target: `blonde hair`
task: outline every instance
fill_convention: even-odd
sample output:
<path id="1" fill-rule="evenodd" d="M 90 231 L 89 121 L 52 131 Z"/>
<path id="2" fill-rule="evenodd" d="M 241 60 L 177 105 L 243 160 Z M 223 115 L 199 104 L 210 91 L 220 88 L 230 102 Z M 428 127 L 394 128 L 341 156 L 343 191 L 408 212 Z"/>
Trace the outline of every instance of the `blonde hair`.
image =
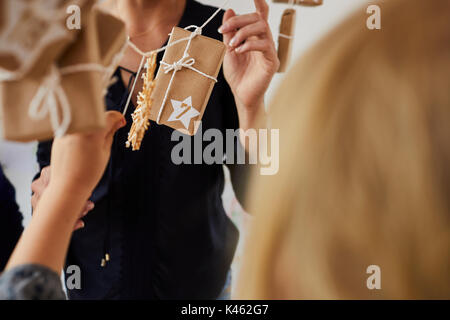
<path id="1" fill-rule="evenodd" d="M 280 128 L 280 172 L 272 177 L 255 176 L 251 188 L 250 207 L 255 219 L 238 283 L 237 296 L 244 299 L 298 298 L 302 299 L 431 298 L 450 298 L 450 27 L 450 2 L 446 0 L 381 0 L 382 29 L 370 31 L 366 27 L 367 12 L 363 8 L 337 28 L 307 54 L 288 74 L 271 107 L 272 128 Z M 381 268 L 381 290 L 369 290 L 365 282 L 369 276 L 365 271 L 370 264 Z"/>

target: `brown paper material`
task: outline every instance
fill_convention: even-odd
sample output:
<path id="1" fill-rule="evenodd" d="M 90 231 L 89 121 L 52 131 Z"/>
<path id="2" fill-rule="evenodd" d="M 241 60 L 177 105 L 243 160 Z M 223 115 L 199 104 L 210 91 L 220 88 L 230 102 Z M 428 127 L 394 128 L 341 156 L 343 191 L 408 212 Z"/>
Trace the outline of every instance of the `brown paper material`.
<path id="1" fill-rule="evenodd" d="M 294 4 L 304 6 L 316 6 L 321 5 L 323 4 L 323 0 L 294 0 Z M 271 0 L 275 3 L 285 3 L 289 4 L 290 2 L 290 0 Z"/>
<path id="2" fill-rule="evenodd" d="M 18 141 L 45 140 L 52 138 L 54 133 L 50 120 L 50 114 L 41 120 L 31 119 L 28 115 L 30 104 L 46 75 L 34 72 L 27 75 L 24 79 L 17 81 L 8 81 L 0 84 L 1 109 L 3 116 L 4 139 Z M 105 66 L 109 65 L 115 53 L 119 51 L 124 44 L 126 39 L 124 26 L 122 22 L 97 9 L 93 9 L 89 12 L 81 13 L 87 16 L 86 26 L 82 28 L 75 42 L 67 48 L 58 62 L 59 68 L 81 64 L 90 63 L 101 64 Z M 69 101 L 71 112 L 71 121 L 67 133 L 82 132 L 101 128 L 105 125 L 104 114 L 105 108 L 103 98 L 102 73 L 95 71 L 84 71 L 61 76 L 61 85 Z M 109 37 L 100 39 L 106 35 L 106 29 Z M 61 117 L 61 110 L 58 111 Z"/>
<path id="3" fill-rule="evenodd" d="M 296 19 L 296 11 L 293 9 L 286 9 L 283 14 L 282 17 L 279 31 L 278 46 L 278 56 L 280 63 L 278 72 L 285 72 L 289 65 L 292 53 L 293 42 L 293 38 L 287 38 L 294 36 L 295 25 Z"/>
<path id="4" fill-rule="evenodd" d="M 0 0 L 0 32 L 1 32 L 6 23 L 7 16 L 6 13 L 6 0 Z"/>
<path id="5" fill-rule="evenodd" d="M 160 123 L 190 135 L 194 135 L 197 131 L 199 122 L 202 118 L 215 83 L 214 81 L 192 70 L 183 67 L 175 76 L 169 93 L 168 98 L 163 110 Z M 226 49 L 225 45 L 220 41 L 203 36 L 196 36 L 192 41 L 188 51 L 189 57 L 195 59 L 194 68 L 208 75 L 217 78 L 222 64 Z M 153 104 L 150 116 L 152 120 L 156 121 L 160 109 L 173 72 L 165 73 L 161 66 L 156 76 L 156 85 L 153 94 Z M 166 49 L 163 60 L 166 64 L 172 64 L 180 60 L 183 56 L 188 41 L 184 41 Z M 169 44 L 179 39 L 185 38 L 190 36 L 191 32 L 176 27 L 172 31 L 169 41 Z M 168 121 L 171 119 L 175 121 Z"/>
<path id="6" fill-rule="evenodd" d="M 32 8 L 30 2 L 21 0 L 2 0 L 0 4 L 2 7 L 2 18 L 0 30 L 0 68 L 14 74 L 15 78 L 21 77 L 28 73 L 32 70 L 38 74 L 45 72 L 49 66 L 59 57 L 66 48 L 75 38 L 79 32 L 77 29 L 69 30 L 66 25 L 66 18 L 70 16 L 65 14 L 58 18 L 51 19 L 51 14 L 46 18 L 38 15 Z M 65 13 L 65 8 L 75 2 L 66 0 L 59 0 L 51 2 L 32 2 L 36 5 L 40 4 L 43 12 L 47 12 L 51 10 L 56 12 Z M 76 3 L 81 6 L 82 12 L 86 12 L 91 9 L 95 2 L 94 0 L 78 0 Z M 82 13 L 81 17 L 83 26 L 86 20 L 85 17 Z"/>

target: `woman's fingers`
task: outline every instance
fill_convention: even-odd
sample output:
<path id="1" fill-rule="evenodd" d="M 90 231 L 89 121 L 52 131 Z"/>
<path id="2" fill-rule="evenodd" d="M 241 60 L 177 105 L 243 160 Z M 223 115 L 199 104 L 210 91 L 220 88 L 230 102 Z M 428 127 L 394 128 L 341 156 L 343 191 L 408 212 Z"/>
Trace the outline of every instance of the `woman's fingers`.
<path id="1" fill-rule="evenodd" d="M 232 49 L 240 46 L 244 42 L 252 37 L 269 38 L 271 39 L 271 35 L 270 28 L 267 22 L 268 8 L 267 3 L 264 0 L 260 1 L 255 1 L 255 5 L 257 9 L 257 12 L 240 16 L 235 15 L 234 11 L 229 10 L 224 14 L 223 24 L 218 31 L 224 35 L 224 42 Z"/>
<path id="2" fill-rule="evenodd" d="M 269 7 L 266 1 L 267 0 L 254 0 L 254 3 L 256 8 L 256 12 L 260 14 L 262 18 L 266 21 L 268 20 L 269 11 Z"/>
<path id="3" fill-rule="evenodd" d="M 249 14 L 238 16 L 234 15 L 234 16 L 227 19 L 219 29 L 219 33 L 221 33 L 225 34 L 229 32 L 235 31 L 250 24 L 257 22 L 261 19 L 260 15 L 256 13 L 251 13 L 253 14 Z"/>
<path id="4" fill-rule="evenodd" d="M 262 40 L 260 39 L 253 39 L 245 41 L 241 46 L 240 46 L 235 49 L 236 53 L 240 54 L 252 51 L 267 52 L 270 50 L 271 40 L 267 39 Z"/>
<path id="5" fill-rule="evenodd" d="M 263 21 L 264 20 L 259 20 L 258 22 L 248 25 L 240 29 L 230 41 L 228 44 L 231 48 L 235 48 L 239 46 L 251 37 L 256 37 L 260 36 L 262 38 L 267 38 L 266 33 L 267 35 L 268 27 L 267 22 Z"/>
<path id="6" fill-rule="evenodd" d="M 221 33 L 223 33 L 223 40 L 225 44 L 228 44 L 232 38 L 235 34 L 235 31 L 232 31 L 224 33 L 222 30 L 222 26 L 218 31 Z M 223 25 L 224 25 L 231 19 L 236 16 L 235 12 L 231 9 L 230 9 L 226 11 L 223 17 Z"/>

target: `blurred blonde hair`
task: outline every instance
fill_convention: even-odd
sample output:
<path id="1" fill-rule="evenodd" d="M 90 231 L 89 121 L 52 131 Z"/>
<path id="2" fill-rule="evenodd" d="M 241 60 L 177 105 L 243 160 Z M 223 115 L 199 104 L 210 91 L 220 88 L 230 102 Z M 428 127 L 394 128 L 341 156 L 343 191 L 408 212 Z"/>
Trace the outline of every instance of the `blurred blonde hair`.
<path id="1" fill-rule="evenodd" d="M 371 31 L 366 28 L 367 15 L 364 7 L 338 27 L 306 55 L 288 74 L 271 107 L 272 128 L 280 128 L 280 172 L 272 177 L 255 176 L 251 188 L 250 207 L 255 219 L 238 283 L 237 297 L 245 299 L 287 299 L 450 298 L 450 26 L 450 0 L 390 0 L 377 2 L 381 7 L 382 29 Z M 368 265 L 378 265 L 381 269 L 381 290 L 369 290 L 366 285 Z"/>

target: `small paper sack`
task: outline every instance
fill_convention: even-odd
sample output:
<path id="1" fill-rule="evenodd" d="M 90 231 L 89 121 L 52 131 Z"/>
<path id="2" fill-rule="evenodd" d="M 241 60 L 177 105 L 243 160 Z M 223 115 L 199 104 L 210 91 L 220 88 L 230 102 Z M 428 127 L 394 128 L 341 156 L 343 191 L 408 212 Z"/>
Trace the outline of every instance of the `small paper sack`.
<path id="1" fill-rule="evenodd" d="M 2 115 L 4 139 L 18 141 L 47 140 L 56 135 L 67 133 L 81 132 L 103 128 L 105 124 L 104 111 L 104 93 L 116 66 L 112 65 L 119 62 L 114 58 L 123 46 L 126 39 L 124 24 L 114 17 L 95 8 L 86 12 L 82 11 L 82 15 L 86 15 L 86 24 L 81 29 L 74 43 L 67 48 L 55 64 L 51 65 L 45 72 L 39 72 L 34 69 L 19 80 L 0 82 L 0 110 Z"/>
<path id="2" fill-rule="evenodd" d="M 323 4 L 323 0 L 273 0 L 274 3 L 283 3 L 300 5 L 305 6 L 316 6 L 321 5 Z"/>
<path id="3" fill-rule="evenodd" d="M 278 56 L 280 63 L 278 72 L 285 72 L 289 65 L 290 59 L 291 59 L 293 43 L 296 18 L 296 11 L 293 9 L 286 9 L 283 14 L 282 17 L 279 30 L 278 47 Z"/>
<path id="4" fill-rule="evenodd" d="M 66 7 L 72 4 L 79 5 L 82 10 L 89 10 L 93 6 L 95 1 L 91 0 L 75 0 L 69 1 L 65 0 L 43 1 L 9 0 L 0 0 L 1 11 L 0 24 L 0 69 L 7 75 L 9 79 L 17 79 L 22 77 L 29 72 L 33 68 L 38 72 L 44 72 L 74 39 L 77 36 L 78 30 L 69 30 L 66 25 L 66 20 L 69 15 L 66 12 Z"/>
<path id="5" fill-rule="evenodd" d="M 2 32 L 2 30 L 6 24 L 7 19 L 6 8 L 6 1 L 8 0 L 0 0 L 0 32 Z"/>
<path id="6" fill-rule="evenodd" d="M 220 41 L 196 34 L 191 41 L 182 41 L 167 48 L 156 78 L 156 84 L 153 94 L 153 104 L 150 117 L 159 124 L 163 124 L 187 134 L 194 135 L 202 118 L 221 67 L 226 49 L 225 45 Z M 178 40 L 192 36 L 192 32 L 176 27 L 172 31 L 169 41 L 169 45 Z"/>

